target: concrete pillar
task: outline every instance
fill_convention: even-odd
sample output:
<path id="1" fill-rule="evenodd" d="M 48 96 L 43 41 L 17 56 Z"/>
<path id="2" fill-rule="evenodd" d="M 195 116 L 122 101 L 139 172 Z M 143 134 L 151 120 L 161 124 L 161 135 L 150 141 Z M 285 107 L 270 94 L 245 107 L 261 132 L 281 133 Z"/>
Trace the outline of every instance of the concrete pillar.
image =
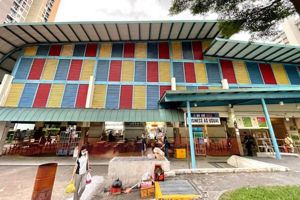
<path id="1" fill-rule="evenodd" d="M 222 89 L 229 89 L 229 87 L 228 80 L 226 79 L 222 79 L 221 81 L 222 85 Z"/>
<path id="2" fill-rule="evenodd" d="M 10 127 L 8 127 L 6 122 L 0 122 L 0 157 L 3 153 L 3 149 L 7 135 L 9 128 Z"/>
<path id="3" fill-rule="evenodd" d="M 5 74 L 2 80 L 2 82 L 0 86 L 0 106 L 4 106 L 5 103 L 10 90 L 11 85 L 13 78 L 14 77 L 8 74 Z"/>
<path id="4" fill-rule="evenodd" d="M 190 109 L 190 103 L 189 101 L 185 102 L 187 103 L 187 112 L 188 116 L 187 117 L 187 121 L 189 133 L 189 137 L 190 147 L 191 155 L 192 169 L 196 169 L 197 166 L 196 165 L 195 153 L 194 142 L 193 134 L 192 129 L 191 112 Z"/>
<path id="5" fill-rule="evenodd" d="M 270 134 L 274 149 L 276 155 L 276 159 L 281 159 L 281 156 L 277 142 L 274 132 L 270 118 L 266 104 L 264 99 L 262 98 L 261 100 L 264 113 L 266 119 Z"/>
<path id="6" fill-rule="evenodd" d="M 90 76 L 89 84 L 88 89 L 86 104 L 85 108 L 86 107 L 87 108 L 91 108 L 92 106 L 93 97 L 94 89 L 94 84 L 95 80 L 94 76 Z"/>
<path id="7" fill-rule="evenodd" d="M 229 114 L 228 123 L 228 127 L 233 127 L 235 131 L 237 142 L 239 150 L 240 155 L 243 156 L 244 154 L 243 148 L 242 144 L 239 130 L 236 123 L 236 118 L 235 113 L 233 108 L 229 107 L 228 110 L 228 116 Z"/>
<path id="8" fill-rule="evenodd" d="M 172 77 L 171 82 L 171 90 L 176 90 L 176 78 L 174 77 Z"/>

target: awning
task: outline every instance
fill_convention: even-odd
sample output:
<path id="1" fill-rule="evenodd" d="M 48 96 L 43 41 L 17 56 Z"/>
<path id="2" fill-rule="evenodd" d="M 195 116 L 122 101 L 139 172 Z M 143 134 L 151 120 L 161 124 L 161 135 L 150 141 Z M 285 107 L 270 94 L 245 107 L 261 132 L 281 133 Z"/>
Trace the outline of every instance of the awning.
<path id="1" fill-rule="evenodd" d="M 206 56 L 220 57 L 234 59 L 241 59 L 258 61 L 269 62 L 274 62 L 294 64 L 300 64 L 300 46 L 283 45 L 275 44 L 269 44 L 250 42 L 230 40 L 216 38 L 212 43 L 205 53 Z"/>
<path id="2" fill-rule="evenodd" d="M 85 42 L 106 42 L 129 41 L 173 40 L 214 39 L 219 33 L 219 29 L 217 21 L 125 21 L 123 22 L 70 22 L 52 23 L 4 24 L 0 26 L 0 64 L 3 70 L 11 71 L 13 66 L 10 62 L 16 62 L 17 56 L 13 53 L 25 45 L 47 43 L 62 43 Z"/>
<path id="3" fill-rule="evenodd" d="M 184 121 L 184 117 L 182 112 L 178 110 L 163 109 L 157 110 L 115 110 L 93 109 L 52 109 L 44 108 L 46 109 L 34 108 L 0 108 L 0 121 L 23 122 L 84 122 L 102 122 L 106 121 L 125 122 L 180 122 Z"/>
<path id="4" fill-rule="evenodd" d="M 252 88 L 234 89 L 220 90 L 186 91 L 167 91 L 161 99 L 160 102 L 163 107 L 179 107 L 185 107 L 187 101 L 190 101 L 192 107 L 220 106 L 237 105 L 256 105 L 261 104 L 261 99 L 264 98 L 266 103 L 271 104 L 279 104 L 280 100 L 286 103 L 300 103 L 300 87 L 287 87 L 285 88 Z"/>

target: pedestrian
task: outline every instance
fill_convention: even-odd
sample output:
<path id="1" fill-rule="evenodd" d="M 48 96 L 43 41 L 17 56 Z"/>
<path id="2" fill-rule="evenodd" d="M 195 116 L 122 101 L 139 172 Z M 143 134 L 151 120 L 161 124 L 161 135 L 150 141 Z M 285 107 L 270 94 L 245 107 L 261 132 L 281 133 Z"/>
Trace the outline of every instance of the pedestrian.
<path id="1" fill-rule="evenodd" d="M 161 149 L 164 148 L 165 157 L 168 159 L 169 158 L 169 154 L 168 151 L 170 146 L 167 136 L 164 136 L 163 143 L 163 147 L 162 145 Z"/>
<path id="2" fill-rule="evenodd" d="M 253 140 L 251 136 L 246 135 L 244 139 L 245 146 L 247 150 L 248 156 L 253 156 L 252 148 L 253 142 Z"/>
<path id="3" fill-rule="evenodd" d="M 286 136 L 284 140 L 285 146 L 288 147 L 289 151 L 289 152 L 294 153 L 294 143 L 291 137 L 290 138 L 288 134 L 286 134 Z"/>
<path id="4" fill-rule="evenodd" d="M 141 136 L 141 153 L 143 157 L 144 155 L 145 151 L 146 153 L 147 147 L 147 142 L 145 133 L 143 132 Z"/>
<path id="5" fill-rule="evenodd" d="M 72 176 L 72 180 L 75 180 L 75 189 L 74 196 L 73 200 L 79 200 L 81 196 L 85 189 L 86 183 L 87 175 L 89 168 L 89 163 L 88 152 L 85 145 L 83 145 L 80 150 L 77 157 Z"/>

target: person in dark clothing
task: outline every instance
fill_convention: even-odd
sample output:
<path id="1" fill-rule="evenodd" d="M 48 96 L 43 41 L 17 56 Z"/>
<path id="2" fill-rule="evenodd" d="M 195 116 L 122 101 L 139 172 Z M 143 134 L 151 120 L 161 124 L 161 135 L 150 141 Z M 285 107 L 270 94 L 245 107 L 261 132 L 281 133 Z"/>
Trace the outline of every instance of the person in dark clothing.
<path id="1" fill-rule="evenodd" d="M 113 134 L 111 130 L 108 136 L 108 141 L 111 142 L 115 141 L 115 136 L 114 138 Z"/>
<path id="2" fill-rule="evenodd" d="M 160 148 L 164 148 L 164 149 L 165 156 L 168 160 L 169 156 L 168 150 L 170 146 L 167 136 L 164 136 L 163 142 L 164 142 L 163 146 Z"/>
<path id="3" fill-rule="evenodd" d="M 244 143 L 247 150 L 247 155 L 249 156 L 253 156 L 252 148 L 253 144 L 253 140 L 252 136 L 250 136 L 246 135 L 244 139 Z"/>

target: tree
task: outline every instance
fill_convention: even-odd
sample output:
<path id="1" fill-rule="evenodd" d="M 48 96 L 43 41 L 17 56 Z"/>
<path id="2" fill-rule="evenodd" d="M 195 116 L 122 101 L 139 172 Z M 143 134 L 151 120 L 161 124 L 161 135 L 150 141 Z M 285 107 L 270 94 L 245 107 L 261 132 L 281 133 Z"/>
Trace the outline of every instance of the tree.
<path id="1" fill-rule="evenodd" d="M 287 17 L 297 13 L 300 14 L 300 0 L 173 0 L 171 8 L 169 10 L 171 15 L 177 14 L 185 10 L 189 9 L 193 15 L 200 14 L 204 15 L 211 13 L 217 13 L 218 15 L 219 25 L 222 35 L 227 38 L 240 31 L 249 31 L 254 38 L 258 37 L 275 36 L 278 32 L 277 27 L 278 23 Z"/>

